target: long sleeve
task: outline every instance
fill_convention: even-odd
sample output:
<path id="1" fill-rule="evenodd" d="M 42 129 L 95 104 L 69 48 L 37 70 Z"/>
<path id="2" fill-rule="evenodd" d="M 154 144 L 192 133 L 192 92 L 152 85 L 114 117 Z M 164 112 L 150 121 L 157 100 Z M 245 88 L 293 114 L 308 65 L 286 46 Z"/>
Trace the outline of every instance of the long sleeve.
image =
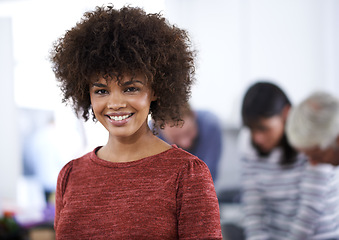
<path id="1" fill-rule="evenodd" d="M 339 239 L 339 191 L 338 187 L 339 183 L 339 173 L 337 168 L 327 164 L 312 166 L 305 161 L 298 161 L 292 166 L 286 167 L 258 161 L 245 161 L 243 184 L 243 193 L 242 200 L 244 207 L 244 223 L 247 239 L 253 240 L 260 239 L 298 240 L 305 239 L 317 239 L 321 240 L 334 239 Z"/>
<path id="2" fill-rule="evenodd" d="M 323 236 L 334 231 L 331 222 L 336 220 L 335 210 L 338 200 L 337 196 L 331 199 L 331 194 L 336 193 L 330 190 L 333 185 L 331 182 L 336 180 L 335 174 L 336 172 L 334 167 L 328 164 L 322 164 L 314 166 L 308 165 L 305 170 L 304 175 L 300 184 L 300 199 L 296 214 L 293 221 L 291 221 L 290 228 L 291 230 L 288 239 L 294 240 L 309 239 L 315 235 L 320 228 L 324 228 L 320 232 Z M 327 207 L 333 210 L 328 216 L 325 212 Z M 321 221 L 327 218 L 327 221 Z M 331 220 L 331 216 L 335 218 Z"/>
<path id="3" fill-rule="evenodd" d="M 211 176 L 206 164 L 198 160 L 193 160 L 180 173 L 178 177 L 177 202 L 178 231 L 179 239 L 222 239 L 220 221 L 219 206 Z"/>
<path id="4" fill-rule="evenodd" d="M 68 176 L 72 168 L 72 161 L 71 161 L 63 167 L 59 173 L 57 183 L 55 201 L 55 213 L 54 228 L 56 232 L 60 216 L 60 213 L 63 207 L 63 195 L 66 187 L 67 181 Z"/>

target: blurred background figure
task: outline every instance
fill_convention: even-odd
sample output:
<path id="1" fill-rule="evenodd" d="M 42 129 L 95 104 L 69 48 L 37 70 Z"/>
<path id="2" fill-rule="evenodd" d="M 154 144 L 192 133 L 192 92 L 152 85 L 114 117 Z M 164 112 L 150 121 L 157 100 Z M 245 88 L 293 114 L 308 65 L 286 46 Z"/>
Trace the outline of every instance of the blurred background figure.
<path id="1" fill-rule="evenodd" d="M 221 157 L 222 149 L 222 128 L 220 123 L 218 117 L 211 112 L 204 110 L 194 110 L 187 104 L 184 109 L 183 118 L 184 122 L 183 127 L 166 125 L 164 129 L 157 129 L 158 137 L 170 144 L 175 144 L 180 147 L 203 160 L 209 168 L 214 182 L 216 181 L 217 177 L 218 165 Z"/>
<path id="2" fill-rule="evenodd" d="M 325 92 L 315 92 L 297 106 L 293 108 L 287 122 L 287 135 L 290 142 L 294 146 L 299 150 L 307 155 L 311 164 L 315 165 L 323 163 L 335 166 L 339 166 L 339 102 L 337 98 Z"/>
<path id="3" fill-rule="evenodd" d="M 302 194 L 299 198 L 304 206 L 299 211 L 296 215 L 299 229 L 303 232 L 304 237 L 299 239 L 325 239 L 339 239 L 339 190 L 338 186 L 339 182 L 339 145 L 339 102 L 337 98 L 325 92 L 315 92 L 291 110 L 287 123 L 286 130 L 288 139 L 294 147 L 309 157 L 309 164 L 304 175 Z"/>
<path id="4" fill-rule="evenodd" d="M 54 204 L 53 198 L 56 187 L 57 177 L 60 170 L 67 162 L 76 157 L 79 152 L 83 152 L 86 144 L 83 139 L 85 135 L 83 126 L 79 119 L 76 118 L 73 112 L 69 109 L 64 110 L 56 108 L 54 111 L 31 109 L 20 109 L 20 114 L 22 117 L 20 123 L 21 129 L 23 136 L 23 165 L 24 181 L 35 181 L 42 189 L 46 202 Z M 67 134 L 67 139 L 63 138 L 64 134 Z"/>
<path id="5" fill-rule="evenodd" d="M 250 130 L 251 136 L 250 143 L 257 156 L 268 157 L 276 147 L 282 147 L 284 158 L 280 160 L 285 163 L 293 160 L 296 152 L 288 143 L 284 133 L 285 123 L 291 104 L 290 100 L 282 90 L 276 85 L 272 83 L 263 81 L 254 84 L 248 89 L 243 100 L 241 112 L 243 124 L 246 128 Z"/>
<path id="6" fill-rule="evenodd" d="M 57 129 L 56 128 L 54 119 L 50 119 L 46 124 L 35 131 L 29 138 L 25 147 L 24 155 L 25 159 L 25 167 L 24 169 L 28 175 L 34 176 L 41 185 L 43 187 L 46 203 L 50 200 L 50 196 L 55 192 L 56 184 L 56 180 L 63 163 L 61 155 L 61 151 Z"/>
<path id="7" fill-rule="evenodd" d="M 304 169 L 307 162 L 305 158 L 294 150 L 288 142 L 285 133 L 285 123 L 291 106 L 291 102 L 282 89 L 276 85 L 266 81 L 258 82 L 249 87 L 244 96 L 241 109 L 242 120 L 245 127 L 240 134 L 239 139 L 240 155 L 243 166 L 242 191 L 242 199 L 244 218 L 243 226 L 245 231 L 246 239 L 308 239 L 306 238 L 288 238 L 290 226 L 297 207 L 297 201 L 299 197 L 299 183 Z"/>
<path id="8" fill-rule="evenodd" d="M 78 152 L 82 152 L 85 146 L 83 139 L 84 133 L 82 125 L 70 109 L 63 110 L 56 107 L 53 111 L 45 109 L 41 109 L 21 108 L 19 125 L 21 134 L 23 167 L 22 170 L 23 174 L 18 183 L 18 204 L 19 212 L 15 207 L 12 211 L 15 221 L 22 227 L 29 230 L 29 234 L 38 234 L 39 230 L 47 232 L 46 234 L 51 235 L 55 234 L 53 228 L 55 199 L 54 198 L 58 173 L 63 165 L 75 157 Z M 67 138 L 63 137 L 67 134 Z M 30 237 L 31 240 L 36 240 Z"/>

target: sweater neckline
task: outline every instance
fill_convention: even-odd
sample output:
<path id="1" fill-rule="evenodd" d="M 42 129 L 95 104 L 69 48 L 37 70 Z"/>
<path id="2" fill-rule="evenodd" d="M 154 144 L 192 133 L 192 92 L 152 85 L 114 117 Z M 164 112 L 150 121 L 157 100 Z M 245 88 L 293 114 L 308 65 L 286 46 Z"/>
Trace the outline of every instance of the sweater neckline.
<path id="1" fill-rule="evenodd" d="M 90 158 L 94 163 L 105 167 L 118 168 L 122 168 L 131 167 L 137 165 L 154 160 L 160 157 L 161 156 L 165 156 L 179 148 L 174 144 L 172 144 L 170 149 L 164 151 L 157 154 L 139 159 L 134 161 L 126 162 L 112 162 L 99 158 L 96 154 L 96 152 L 103 146 L 99 146 L 95 148 L 91 153 L 90 151 Z"/>

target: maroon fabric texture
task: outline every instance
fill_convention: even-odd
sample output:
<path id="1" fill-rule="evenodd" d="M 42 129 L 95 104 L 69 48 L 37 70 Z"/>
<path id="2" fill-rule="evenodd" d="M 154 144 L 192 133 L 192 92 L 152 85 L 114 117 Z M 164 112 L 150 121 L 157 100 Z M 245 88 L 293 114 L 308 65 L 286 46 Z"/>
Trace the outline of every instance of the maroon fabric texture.
<path id="1" fill-rule="evenodd" d="M 98 158 L 95 153 L 98 148 L 78 159 L 69 162 L 59 173 L 56 196 L 56 212 L 55 223 L 56 239 L 179 239 L 222 239 L 220 224 L 219 206 L 210 172 L 205 163 L 194 156 L 174 146 L 171 149 L 159 154 L 131 162 L 123 163 L 113 163 Z"/>

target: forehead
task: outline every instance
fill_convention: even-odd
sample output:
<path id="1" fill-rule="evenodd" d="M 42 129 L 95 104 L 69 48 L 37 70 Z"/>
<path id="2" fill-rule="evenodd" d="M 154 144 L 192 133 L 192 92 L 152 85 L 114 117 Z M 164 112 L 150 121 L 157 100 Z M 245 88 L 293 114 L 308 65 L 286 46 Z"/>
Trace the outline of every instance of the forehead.
<path id="1" fill-rule="evenodd" d="M 185 117 L 184 118 L 184 124 L 181 126 L 174 126 L 172 127 L 168 125 L 167 124 L 164 130 L 163 128 L 163 133 L 164 131 L 166 135 L 167 134 L 173 136 L 182 135 L 183 133 L 190 132 L 196 127 L 196 124 L 193 118 L 187 116 Z"/>
<path id="2" fill-rule="evenodd" d="M 118 82 L 118 84 L 129 83 L 134 83 L 138 82 L 143 84 L 147 84 L 147 79 L 145 75 L 141 73 L 134 73 L 136 74 L 126 73 L 122 74 L 113 73 L 111 74 L 100 75 L 98 74 L 90 79 L 92 83 L 98 82 L 102 83 L 106 83 L 108 84 L 112 82 Z"/>
<path id="3" fill-rule="evenodd" d="M 266 126 L 267 127 L 274 126 L 278 124 L 282 123 L 282 119 L 281 116 L 277 115 L 270 117 L 263 117 L 252 121 L 247 125 L 251 128 L 254 128 Z"/>

